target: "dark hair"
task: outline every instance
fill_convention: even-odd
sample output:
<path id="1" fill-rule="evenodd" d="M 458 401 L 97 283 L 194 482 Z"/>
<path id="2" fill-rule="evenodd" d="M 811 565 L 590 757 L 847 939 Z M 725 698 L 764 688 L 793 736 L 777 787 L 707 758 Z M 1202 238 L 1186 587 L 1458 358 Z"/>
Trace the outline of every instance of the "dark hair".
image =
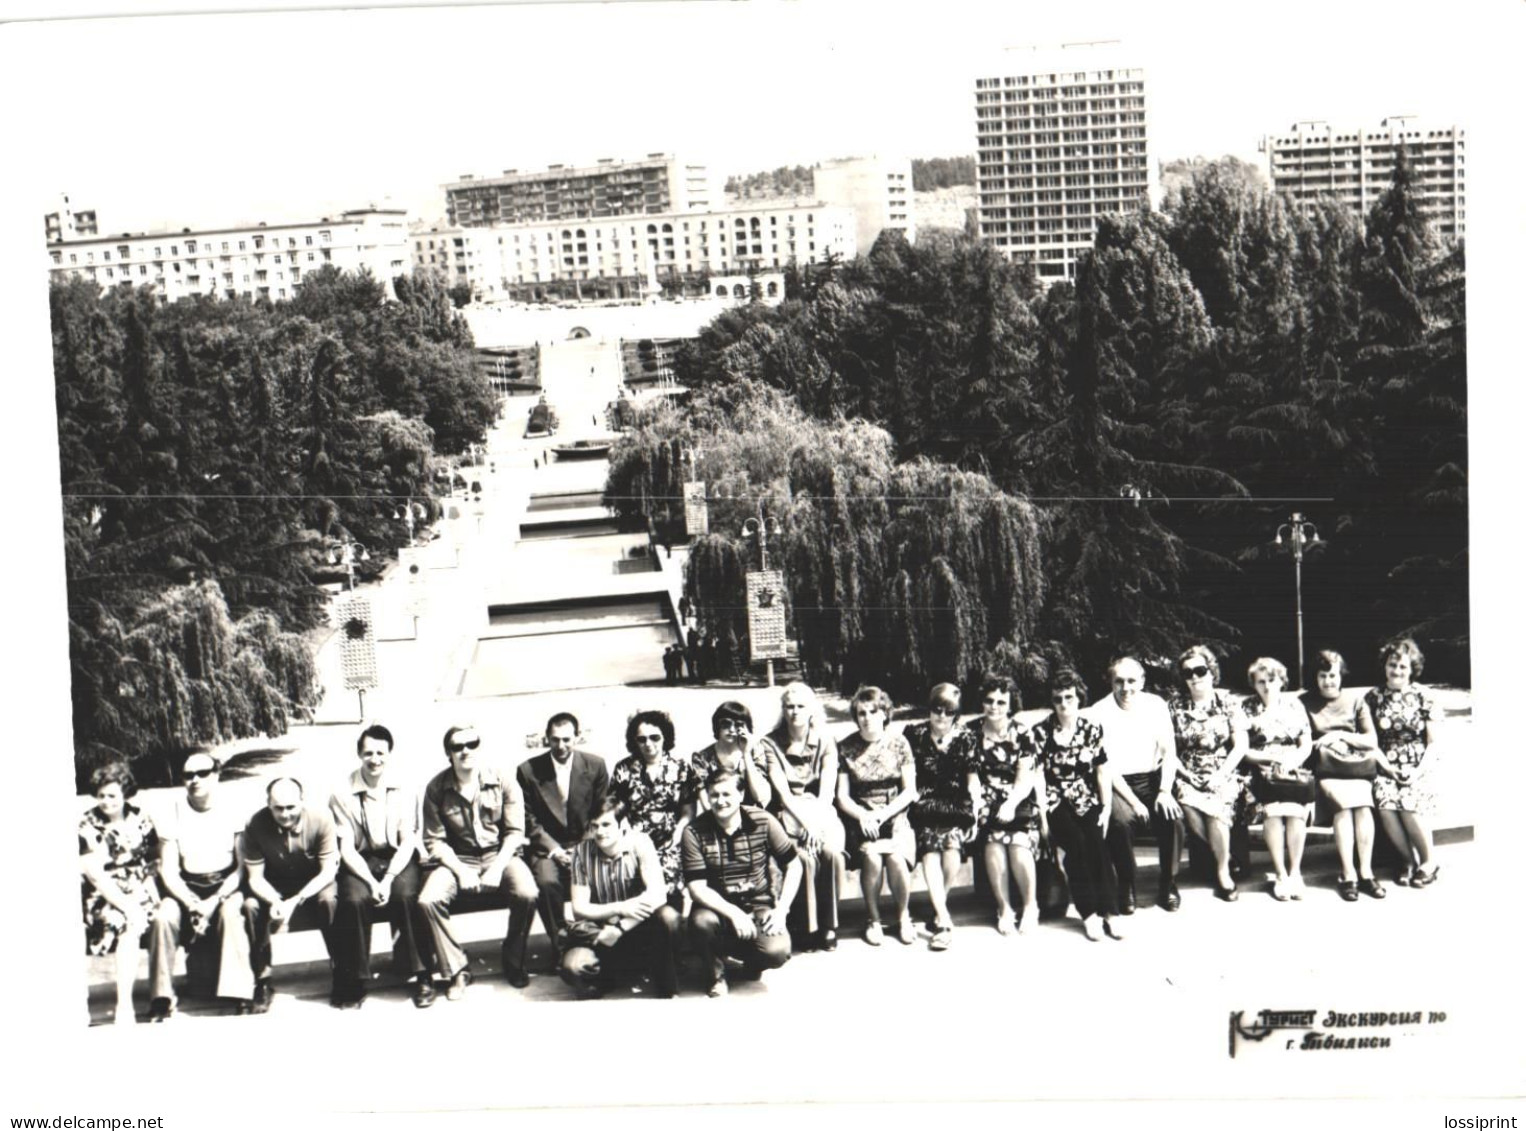
<path id="1" fill-rule="evenodd" d="M 374 723 L 365 728 L 357 738 L 356 750 L 358 755 L 363 749 L 366 739 L 374 739 L 385 742 L 390 753 L 394 746 L 394 739 L 390 730 L 385 725 Z"/>
<path id="2" fill-rule="evenodd" d="M 579 721 L 574 715 L 568 712 L 558 712 L 549 718 L 546 725 L 546 733 L 548 737 L 552 729 L 561 725 L 568 724 L 572 726 L 575 735 L 581 734 Z"/>
<path id="3" fill-rule="evenodd" d="M 860 687 L 854 694 L 850 703 L 850 714 L 856 714 L 854 709 L 862 705 L 881 711 L 888 722 L 893 711 L 893 702 L 887 692 L 877 686 L 871 685 L 866 685 Z"/>
<path id="4" fill-rule="evenodd" d="M 1318 675 L 1331 671 L 1338 671 L 1343 688 L 1349 676 L 1349 668 L 1344 658 L 1340 653 L 1333 650 L 1325 649 L 1316 652 L 1311 673 L 1311 680 L 1317 680 Z M 1318 685 L 1311 683 L 1311 688 Z"/>
<path id="5" fill-rule="evenodd" d="M 468 724 L 454 725 L 447 729 L 442 740 L 444 749 L 448 757 L 452 752 L 453 739 L 458 734 L 464 731 L 475 730 L 477 729 L 474 725 Z"/>
<path id="6" fill-rule="evenodd" d="M 624 800 L 617 794 L 611 791 L 605 793 L 589 815 L 588 824 L 590 825 L 597 819 L 606 814 L 612 815 L 618 823 L 625 820 L 627 816 L 627 808 Z"/>
<path id="7" fill-rule="evenodd" d="M 707 792 L 720 782 L 727 780 L 734 782 L 739 792 L 744 791 L 742 773 L 738 770 L 717 766 L 706 775 L 704 782 L 704 787 Z"/>
<path id="8" fill-rule="evenodd" d="M 754 721 L 749 709 L 743 704 L 737 701 L 724 701 L 716 709 L 712 715 L 712 734 L 718 734 L 722 723 L 738 721 L 743 722 L 749 731 L 754 730 Z"/>
<path id="9" fill-rule="evenodd" d="M 270 797 L 271 793 L 275 787 L 283 782 L 290 782 L 297 788 L 299 795 L 299 799 L 305 797 L 305 792 L 302 784 L 300 780 L 291 776 L 282 776 L 272 779 L 267 786 L 267 801 Z"/>
<path id="10" fill-rule="evenodd" d="M 103 787 L 109 784 L 116 784 L 120 787 L 124 800 L 134 796 L 138 788 L 135 778 L 127 764 L 122 762 L 112 762 L 99 767 L 91 773 L 90 782 L 92 795 L 98 794 Z"/>
<path id="11" fill-rule="evenodd" d="M 1079 705 L 1085 705 L 1088 697 L 1088 689 L 1082 677 L 1076 670 L 1069 668 L 1061 668 L 1052 675 L 1048 683 L 1048 691 L 1051 698 L 1060 692 L 1066 690 L 1075 689 Z"/>
<path id="12" fill-rule="evenodd" d="M 1195 644 L 1190 646 L 1181 653 L 1177 660 L 1178 676 L 1182 667 L 1193 657 L 1200 658 L 1208 669 L 1216 685 L 1220 680 L 1220 669 L 1218 660 L 1213 651 L 1204 644 Z"/>
<path id="13" fill-rule="evenodd" d="M 982 700 L 993 692 L 998 691 L 1003 692 L 1009 696 L 1011 712 L 1015 712 L 1021 709 L 1021 698 L 1014 681 L 1011 677 L 1003 674 L 990 674 L 983 679 L 979 695 Z"/>
<path id="14" fill-rule="evenodd" d="M 1382 646 L 1379 653 L 1380 666 L 1384 667 L 1393 656 L 1400 655 L 1407 657 L 1411 664 L 1411 681 L 1418 680 L 1424 669 L 1424 655 L 1412 638 L 1394 638 Z"/>
<path id="15" fill-rule="evenodd" d="M 625 733 L 625 743 L 627 751 L 633 755 L 639 753 L 639 745 L 636 740 L 638 731 L 642 726 L 656 727 L 662 734 L 664 751 L 671 752 L 674 747 L 676 739 L 674 724 L 667 712 L 659 710 L 641 710 L 629 717 Z"/>

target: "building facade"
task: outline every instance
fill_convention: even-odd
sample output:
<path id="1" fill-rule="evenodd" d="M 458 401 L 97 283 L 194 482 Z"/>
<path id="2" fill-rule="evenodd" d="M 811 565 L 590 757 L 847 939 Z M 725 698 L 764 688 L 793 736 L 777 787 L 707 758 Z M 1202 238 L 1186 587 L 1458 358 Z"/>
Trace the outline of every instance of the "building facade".
<path id="1" fill-rule="evenodd" d="M 543 171 L 525 172 L 510 169 L 495 177 L 468 176 L 445 186 L 448 224 L 457 227 L 473 227 L 708 210 L 723 203 L 706 166 L 682 161 L 672 154 L 655 153 L 642 160 L 622 161 L 606 158 L 586 167 L 552 166 Z"/>
<path id="2" fill-rule="evenodd" d="M 414 267 L 443 272 L 451 283 L 469 282 L 478 300 L 566 298 L 636 298 L 692 284 L 695 292 L 709 292 L 704 280 L 781 270 L 790 264 L 817 264 L 829 258 L 850 259 L 856 254 L 854 211 L 814 201 L 772 202 L 705 212 L 675 212 L 628 217 L 476 227 L 446 226 L 416 231 L 409 236 Z"/>
<path id="3" fill-rule="evenodd" d="M 1391 186 L 1397 149 L 1405 148 L 1419 180 L 1422 209 L 1441 238 L 1454 241 L 1464 238 L 1466 211 L 1465 176 L 1465 130 L 1456 126 L 1426 127 L 1409 117 L 1389 117 L 1376 129 L 1333 127 L 1322 121 L 1296 122 L 1284 133 L 1264 137 L 1259 148 L 1267 155 L 1269 176 L 1274 190 L 1306 210 L 1322 199 L 1333 198 L 1362 219 Z"/>
<path id="4" fill-rule="evenodd" d="M 44 218 L 46 238 L 49 242 L 92 236 L 98 234 L 97 216 L 94 210 L 73 210 L 68 194 L 61 194 L 61 202 L 59 211 L 46 214 Z"/>
<path id="5" fill-rule="evenodd" d="M 366 208 L 303 223 L 277 224 L 84 237 L 49 241 L 50 271 L 56 275 L 92 279 L 106 288 L 119 285 L 152 286 L 161 301 L 168 302 L 191 295 L 278 300 L 294 297 L 305 275 L 328 264 L 349 272 L 369 271 L 392 295 L 392 279 L 408 271 L 409 251 L 404 210 Z"/>
<path id="6" fill-rule="evenodd" d="M 1093 245 L 1099 216 L 1137 211 L 1159 195 L 1150 160 L 1144 69 L 1114 65 L 1113 52 L 1098 52 L 1088 46 L 1044 54 L 1021 53 L 1018 66 L 1008 65 L 1006 73 L 976 81 L 978 236 L 1010 260 L 1031 263 L 1041 282 L 1073 277 L 1078 256 Z"/>
<path id="7" fill-rule="evenodd" d="M 913 207 L 911 163 L 909 159 L 868 157 L 833 160 L 821 163 L 814 171 L 814 197 L 824 203 L 851 208 L 856 215 L 855 240 L 860 253 L 867 254 L 882 232 L 888 229 L 900 231 L 909 242 L 915 243 L 916 229 Z"/>

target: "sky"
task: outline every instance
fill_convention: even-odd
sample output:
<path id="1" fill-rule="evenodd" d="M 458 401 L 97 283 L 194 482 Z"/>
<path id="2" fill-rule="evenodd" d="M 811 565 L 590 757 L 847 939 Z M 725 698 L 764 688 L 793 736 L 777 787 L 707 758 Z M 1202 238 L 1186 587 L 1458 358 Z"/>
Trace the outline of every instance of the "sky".
<path id="1" fill-rule="evenodd" d="M 12 24 L 6 45 L 40 72 L 28 86 L 47 97 L 20 125 L 25 147 L 38 155 L 23 169 L 40 215 L 66 190 L 76 207 L 96 208 L 104 232 L 299 219 L 374 202 L 401 205 L 422 219 L 443 216 L 442 184 L 460 177 L 674 151 L 724 174 L 872 152 L 924 157 L 974 153 L 974 78 L 1009 71 L 1025 45 L 1118 39 L 1121 57 L 1146 66 L 1150 140 L 1155 159 L 1231 154 L 1257 162 L 1259 138 L 1305 117 L 1373 127 L 1389 114 L 1415 114 L 1437 124 L 1464 124 L 1493 99 L 1475 55 L 1507 21 L 1504 4 L 1461 5 L 1475 14 L 1439 20 L 1435 4 L 1285 1 L 1251 24 L 1229 21 L 1223 4 L 1000 4 L 962 0 L 872 6 L 832 1 L 701 3 L 583 3 L 91 19 Z M 102 7 L 77 1 L 63 11 L 90 12 Z"/>

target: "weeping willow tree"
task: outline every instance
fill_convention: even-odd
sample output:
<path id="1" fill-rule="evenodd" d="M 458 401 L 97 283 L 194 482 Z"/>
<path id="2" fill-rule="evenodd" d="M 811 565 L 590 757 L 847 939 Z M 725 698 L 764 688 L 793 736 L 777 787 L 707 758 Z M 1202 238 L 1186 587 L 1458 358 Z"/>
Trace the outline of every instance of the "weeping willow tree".
<path id="1" fill-rule="evenodd" d="M 984 476 L 925 459 L 897 464 L 889 434 L 860 420 L 825 422 L 806 417 L 787 395 L 749 381 L 704 393 L 686 414 L 671 409 L 646 419 L 613 453 L 605 500 L 626 514 L 654 514 L 682 493 L 674 451 L 693 452 L 694 476 L 707 484 L 711 533 L 692 542 L 686 588 L 706 630 L 741 640 L 746 631 L 745 576 L 757 553 L 742 534 L 743 523 L 761 513 L 780 521 L 780 533 L 769 537 L 770 562 L 785 572 L 787 611 L 803 664 L 811 679 L 847 690 L 860 683 L 879 683 L 900 697 L 921 696 L 932 681 L 970 681 L 995 663 L 1031 680 L 1044 672 L 1031 658 L 1032 638 L 1044 593 L 1035 516 L 1027 501 L 1003 492 Z"/>

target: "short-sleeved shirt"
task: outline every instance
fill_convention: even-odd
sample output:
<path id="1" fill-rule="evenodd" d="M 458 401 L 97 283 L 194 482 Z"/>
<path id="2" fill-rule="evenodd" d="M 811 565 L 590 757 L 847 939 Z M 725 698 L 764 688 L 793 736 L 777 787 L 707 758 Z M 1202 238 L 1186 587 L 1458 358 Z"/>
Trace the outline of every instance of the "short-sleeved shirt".
<path id="1" fill-rule="evenodd" d="M 194 875 L 226 874 L 236 865 L 235 846 L 246 823 L 227 805 L 214 805 L 205 811 L 195 809 L 183 795 L 175 802 L 169 826 L 160 828 L 160 840 L 176 842 L 180 858 L 180 867 L 183 873 Z"/>
<path id="2" fill-rule="evenodd" d="M 1364 707 L 1361 695 L 1354 690 L 1342 689 L 1334 699 L 1326 700 L 1316 694 L 1306 695 L 1303 702 L 1309 717 L 1312 736 L 1318 738 L 1330 732 L 1357 733 L 1361 728 L 1359 719 Z M 1315 703 L 1319 704 L 1318 710 L 1312 708 Z"/>
<path id="3" fill-rule="evenodd" d="M 632 755 L 618 762 L 611 772 L 610 792 L 624 803 L 632 829 L 647 833 L 655 843 L 670 844 L 685 805 L 692 801 L 689 766 L 669 751 L 663 751 L 649 768 L 639 755 Z"/>
<path id="4" fill-rule="evenodd" d="M 683 874 L 686 882 L 705 881 L 728 901 L 749 912 L 774 906 L 775 902 L 769 879 L 768 862 L 770 857 L 784 870 L 796 856 L 795 845 L 775 818 L 760 808 L 743 804 L 740 809 L 740 821 L 735 832 L 728 834 L 720 826 L 713 812 L 704 812 L 686 827 L 683 837 Z"/>
<path id="5" fill-rule="evenodd" d="M 915 765 L 913 753 L 903 734 L 898 731 L 884 733 L 871 743 L 855 732 L 846 737 L 840 745 L 840 772 L 849 776 L 849 794 L 858 805 L 871 809 L 883 808 L 904 790 L 904 770 Z"/>
<path id="6" fill-rule="evenodd" d="M 762 740 L 761 745 L 770 769 L 777 766 L 795 796 L 819 791 L 824 765 L 828 757 L 838 753 L 836 742 L 813 724 L 808 729 L 797 751 L 789 753 L 792 743 L 786 728 L 782 727 L 772 732 Z"/>
<path id="7" fill-rule="evenodd" d="M 293 829 L 281 829 L 268 808 L 261 808 L 250 819 L 244 831 L 244 851 L 246 862 L 263 865 L 266 879 L 284 896 L 292 895 L 317 875 L 327 861 L 338 854 L 333 821 L 325 810 L 305 807 Z"/>
<path id="8" fill-rule="evenodd" d="M 1270 705 L 1265 705 L 1257 694 L 1243 700 L 1242 711 L 1247 721 L 1248 741 L 1251 749 L 1260 751 L 1270 748 L 1296 748 L 1311 739 L 1309 716 L 1300 701 L 1293 696 L 1279 694 Z"/>
<path id="9" fill-rule="evenodd" d="M 360 770 L 355 770 L 345 785 L 334 791 L 329 803 L 337 834 L 348 839 L 361 854 L 399 848 L 407 839 L 420 836 L 421 820 L 417 793 L 396 783 L 386 776 L 375 790 L 368 787 Z"/>
<path id="10" fill-rule="evenodd" d="M 912 752 L 916 769 L 915 777 L 920 796 L 934 796 L 945 799 L 956 799 L 968 795 L 968 775 L 974 768 L 969 760 L 969 744 L 959 740 L 960 731 L 956 728 L 950 732 L 945 746 L 940 749 L 933 738 L 930 723 L 922 722 L 906 728 L 904 734 Z"/>
<path id="11" fill-rule="evenodd" d="M 1233 747 L 1234 731 L 1245 724 L 1243 711 L 1237 698 L 1223 689 L 1215 689 L 1203 703 L 1195 703 L 1186 693 L 1173 696 L 1169 709 L 1176 737 L 1177 759 L 1188 773 L 1200 776 L 1211 775 L 1226 761 Z"/>
<path id="12" fill-rule="evenodd" d="M 1085 817 L 1101 803 L 1097 780 L 1098 767 L 1108 762 L 1103 729 L 1095 721 L 1082 717 L 1077 719 L 1067 740 L 1058 739 L 1056 719 L 1052 716 L 1036 723 L 1029 735 L 1038 761 L 1046 776 L 1048 811 L 1053 812 L 1063 799 L 1077 816 Z"/>
<path id="13" fill-rule="evenodd" d="M 525 835 L 525 809 L 522 791 L 512 778 L 503 776 L 495 768 L 478 771 L 476 796 L 468 801 L 459 791 L 454 769 L 448 768 L 435 776 L 426 786 L 423 801 L 423 836 L 426 854 L 435 857 L 439 845 L 444 844 L 457 854 L 476 857 L 495 852 L 508 837 Z"/>
<path id="14" fill-rule="evenodd" d="M 690 761 L 690 777 L 689 788 L 692 796 L 697 797 L 703 793 L 706 778 L 719 766 L 717 744 L 713 743 L 692 754 Z M 767 781 L 767 767 L 765 750 L 761 743 L 754 743 L 748 753 L 752 764 L 763 779 Z M 755 796 L 751 784 L 743 773 L 744 804 L 756 805 L 759 799 Z"/>
<path id="15" fill-rule="evenodd" d="M 1104 748 L 1112 772 L 1123 775 L 1152 773 L 1161 767 L 1162 753 L 1173 750 L 1175 737 L 1170 709 L 1160 696 L 1146 692 L 1137 692 L 1128 711 L 1121 708 L 1111 693 L 1084 710 L 1081 715 L 1102 727 Z"/>
<path id="16" fill-rule="evenodd" d="M 633 829 L 628 832 L 614 857 L 607 855 L 590 839 L 579 842 L 573 850 L 572 885 L 589 887 L 591 900 L 597 904 L 607 904 L 626 900 L 646 892 L 641 870 L 644 863 L 659 875 L 660 871 L 655 846 L 645 833 Z"/>

